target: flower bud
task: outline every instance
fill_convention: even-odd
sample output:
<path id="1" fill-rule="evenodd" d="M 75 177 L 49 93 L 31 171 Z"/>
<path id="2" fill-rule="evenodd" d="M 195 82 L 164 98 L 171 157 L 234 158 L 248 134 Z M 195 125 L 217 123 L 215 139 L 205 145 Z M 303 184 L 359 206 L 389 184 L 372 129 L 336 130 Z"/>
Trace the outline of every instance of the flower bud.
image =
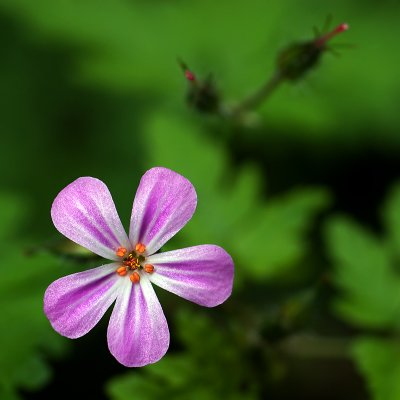
<path id="1" fill-rule="evenodd" d="M 186 97 L 186 99 L 189 105 L 199 111 L 205 113 L 213 113 L 219 111 L 220 102 L 220 98 L 211 75 L 208 76 L 205 80 L 201 81 L 197 78 L 195 74 L 190 70 L 184 62 L 177 60 L 180 65 L 189 84 L 188 91 Z"/>
<path id="2" fill-rule="evenodd" d="M 348 25 L 343 23 L 327 34 L 310 41 L 291 44 L 278 55 L 277 62 L 277 68 L 283 79 L 295 81 L 302 77 L 303 75 L 316 66 L 323 52 L 327 50 L 327 42 L 336 35 L 348 29 Z"/>

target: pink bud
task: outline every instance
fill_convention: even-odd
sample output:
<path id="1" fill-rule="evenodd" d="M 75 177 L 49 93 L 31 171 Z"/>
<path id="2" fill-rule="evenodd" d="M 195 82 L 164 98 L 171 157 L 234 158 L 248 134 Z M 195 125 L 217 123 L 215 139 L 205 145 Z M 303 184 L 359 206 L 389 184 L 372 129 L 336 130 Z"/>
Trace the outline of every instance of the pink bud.
<path id="1" fill-rule="evenodd" d="M 190 71 L 187 65 L 182 60 L 178 58 L 178 63 L 183 71 L 185 76 L 188 81 L 194 82 L 196 81 L 196 77 L 194 73 Z"/>
<path id="2" fill-rule="evenodd" d="M 347 23 L 343 23 L 339 25 L 334 29 L 334 30 L 323 36 L 319 38 L 315 41 L 315 43 L 317 47 L 321 47 L 325 45 L 327 41 L 328 41 L 335 36 L 340 33 L 345 31 L 349 29 L 349 25 Z"/>
<path id="3" fill-rule="evenodd" d="M 190 70 L 186 69 L 185 72 L 185 77 L 190 81 L 195 81 L 196 77 L 195 76 Z"/>

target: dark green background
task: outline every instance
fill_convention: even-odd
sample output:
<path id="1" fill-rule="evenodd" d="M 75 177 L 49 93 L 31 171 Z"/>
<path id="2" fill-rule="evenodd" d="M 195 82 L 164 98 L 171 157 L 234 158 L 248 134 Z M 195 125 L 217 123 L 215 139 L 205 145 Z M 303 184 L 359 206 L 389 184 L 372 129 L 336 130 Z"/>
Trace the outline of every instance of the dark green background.
<path id="1" fill-rule="evenodd" d="M 0 190 L 0 399 L 91 398 L 128 399 L 359 399 L 400 400 L 400 184 L 400 160 L 399 1 L 279 1 L 188 1 L 0 0 L 1 59 L 0 68 L 1 185 Z M 41 311 L 44 289 L 56 278 L 97 265 L 99 261 L 63 240 L 51 223 L 50 206 L 57 193 L 78 176 L 94 176 L 107 183 L 126 228 L 137 184 L 145 170 L 158 165 L 172 168 L 193 181 L 198 195 L 198 208 L 191 222 L 166 247 L 170 249 L 211 242 L 225 247 L 235 261 L 235 287 L 232 297 L 217 309 L 204 309 L 161 290 L 157 290 L 170 326 L 172 347 L 159 363 L 139 369 L 125 369 L 109 354 L 106 342 L 107 314 L 93 332 L 73 342 L 56 334 Z M 244 115 L 241 124 L 197 112 L 185 103 L 187 83 L 175 60 L 181 56 L 202 80 L 210 72 L 226 104 L 235 104 L 273 75 L 277 54 L 290 43 L 312 39 L 312 26 L 322 27 L 328 14 L 333 16 L 333 24 L 348 22 L 352 28 L 333 40 L 331 46 L 341 56 L 326 51 L 319 64 L 295 84 L 283 83 L 260 108 Z"/>

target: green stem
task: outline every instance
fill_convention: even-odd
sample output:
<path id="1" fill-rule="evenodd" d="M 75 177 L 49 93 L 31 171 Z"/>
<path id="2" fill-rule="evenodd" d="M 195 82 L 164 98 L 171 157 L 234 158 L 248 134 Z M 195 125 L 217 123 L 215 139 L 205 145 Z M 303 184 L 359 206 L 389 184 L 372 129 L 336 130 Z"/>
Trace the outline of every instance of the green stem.
<path id="1" fill-rule="evenodd" d="M 239 115 L 246 111 L 257 108 L 259 106 L 270 96 L 283 80 L 282 75 L 277 71 L 266 83 L 253 93 L 246 98 L 235 107 L 233 109 L 230 113 L 234 116 Z"/>

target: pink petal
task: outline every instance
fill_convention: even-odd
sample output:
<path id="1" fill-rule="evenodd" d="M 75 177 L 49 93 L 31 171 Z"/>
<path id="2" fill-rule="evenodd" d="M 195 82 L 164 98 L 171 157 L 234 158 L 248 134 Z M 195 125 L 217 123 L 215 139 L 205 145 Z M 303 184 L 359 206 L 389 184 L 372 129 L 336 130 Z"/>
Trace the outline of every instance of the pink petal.
<path id="1" fill-rule="evenodd" d="M 110 321 L 107 334 L 109 350 L 120 363 L 128 367 L 140 367 L 158 361 L 166 352 L 169 346 L 169 333 L 168 326 L 163 311 L 148 277 L 142 274 L 140 283 L 132 284 L 129 279 L 124 280 L 124 285 L 121 293 L 116 302 Z"/>
<path id="2" fill-rule="evenodd" d="M 106 185 L 101 181 L 97 179 L 89 177 L 83 177 L 76 180 L 66 187 L 58 194 L 53 203 L 51 211 L 51 215 L 55 226 L 63 235 L 82 246 L 103 257 L 114 260 L 119 260 L 115 253 L 120 246 L 129 249 L 130 243 L 118 215 L 110 193 Z"/>
<path id="3" fill-rule="evenodd" d="M 191 218 L 197 205 L 197 196 L 194 187 L 187 179 L 175 172 L 165 168 L 157 167 L 147 171 L 142 178 L 134 200 L 132 212 L 129 237 L 133 245 L 138 243 L 142 243 L 146 246 L 147 254 L 153 254 L 159 249 L 187 223 Z"/>
<path id="4" fill-rule="evenodd" d="M 73 274 L 59 279 L 54 282 L 47 288 L 44 298 L 44 311 L 51 324 L 56 331 L 62 335 L 71 338 L 77 338 L 83 336 L 93 328 L 101 318 L 116 298 L 118 291 L 123 279 L 115 272 L 119 265 L 117 262 L 82 272 Z"/>
<path id="5" fill-rule="evenodd" d="M 207 307 L 214 307 L 224 302 L 230 295 L 232 290 L 234 271 L 232 258 L 223 248 L 213 245 L 201 245 L 163 253 L 155 254 L 147 258 L 146 263 L 154 265 L 154 271 L 150 276 L 150 280 L 157 285 L 188 300 Z"/>

